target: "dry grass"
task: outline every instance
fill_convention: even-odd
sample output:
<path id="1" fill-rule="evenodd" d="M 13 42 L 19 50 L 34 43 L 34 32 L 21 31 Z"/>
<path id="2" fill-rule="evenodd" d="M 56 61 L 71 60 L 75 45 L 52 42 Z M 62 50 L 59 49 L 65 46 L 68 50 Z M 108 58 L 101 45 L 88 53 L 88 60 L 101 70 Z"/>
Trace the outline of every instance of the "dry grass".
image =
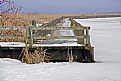
<path id="1" fill-rule="evenodd" d="M 120 15 L 121 17 L 121 13 L 113 14 L 40 14 L 34 13 L 36 14 L 24 13 L 20 13 L 18 14 L 14 14 L 16 15 L 10 14 L 6 14 L 2 15 L 6 18 L 1 20 L 3 22 L 1 23 L 0 21 L 0 25 L 3 24 L 3 26 L 30 26 L 31 25 L 31 21 L 34 20 L 39 24 L 45 23 L 50 21 L 56 18 L 58 18 L 62 16 L 84 16 L 82 17 L 87 16 L 93 16 L 108 15 Z"/>
<path id="2" fill-rule="evenodd" d="M 42 63 L 46 61 L 44 60 L 48 61 L 49 59 L 50 58 L 46 55 L 45 54 L 43 49 L 41 48 L 34 50 L 34 52 L 29 52 L 29 49 L 27 43 L 27 39 L 25 39 L 26 47 L 24 48 L 23 49 L 19 57 L 21 57 L 22 54 L 22 61 L 23 63 L 32 64 Z"/>

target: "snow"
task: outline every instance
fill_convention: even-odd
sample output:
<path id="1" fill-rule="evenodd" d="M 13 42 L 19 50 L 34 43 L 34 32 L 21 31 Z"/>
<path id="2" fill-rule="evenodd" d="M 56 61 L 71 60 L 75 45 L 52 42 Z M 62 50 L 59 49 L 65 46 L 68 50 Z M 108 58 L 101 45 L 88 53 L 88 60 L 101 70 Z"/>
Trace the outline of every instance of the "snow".
<path id="1" fill-rule="evenodd" d="M 34 47 L 42 47 L 40 46 L 47 47 L 51 47 L 54 46 L 52 47 L 63 46 L 84 46 L 80 44 L 77 44 L 77 40 L 75 39 L 61 39 L 63 40 L 59 39 L 55 39 L 55 40 L 48 41 L 50 42 L 47 44 L 33 44 Z M 25 47 L 25 43 L 19 42 L 0 42 L 0 46 L 3 47 Z M 64 41 L 65 41 L 65 42 L 64 43 Z M 29 45 L 28 44 L 28 46 L 29 46 Z"/>
<path id="2" fill-rule="evenodd" d="M 63 19 L 61 22 L 61 23 L 58 24 L 59 27 L 63 27 L 64 28 L 60 30 L 56 30 L 49 36 L 53 35 L 51 36 L 60 36 L 60 38 L 58 39 L 49 39 L 46 41 L 45 42 L 45 46 L 53 46 L 51 45 L 56 46 L 83 46 L 81 44 L 77 44 L 77 41 L 74 40 L 78 40 L 73 36 L 75 36 L 73 30 L 69 29 L 67 29 L 68 26 L 69 28 L 71 24 L 71 20 L 70 22 L 69 18 L 65 18 L 67 19 Z M 72 37 L 74 38 L 71 39 L 65 36 L 71 36 Z M 61 38 L 61 36 L 64 36 L 67 38 Z M 42 46 L 43 46 L 43 45 L 42 44 Z"/>
<path id="3" fill-rule="evenodd" d="M 67 19 L 63 19 L 64 24 L 63 22 L 62 27 L 70 27 L 71 23 L 72 22 L 68 19 L 70 18 L 65 18 Z"/>
<path id="4" fill-rule="evenodd" d="M 40 46 L 45 47 L 58 47 L 71 46 L 69 47 L 74 46 L 84 46 L 80 44 L 77 44 L 77 42 L 65 42 L 64 44 L 64 42 L 60 44 L 33 44 L 33 46 L 38 47 L 42 47 Z M 55 42 L 55 41 L 54 40 L 54 42 Z"/>
<path id="5" fill-rule="evenodd" d="M 0 46 L 3 47 L 25 47 L 25 43 L 21 42 L 0 42 Z"/>
<path id="6" fill-rule="evenodd" d="M 73 31 L 71 30 L 59 30 L 59 36 L 75 36 Z"/>
<path id="7" fill-rule="evenodd" d="M 46 47 L 50 47 L 55 46 L 53 47 L 58 46 L 83 46 L 81 44 L 77 44 L 77 39 L 57 39 L 53 40 L 50 40 L 46 41 L 50 43 L 46 44 L 33 44 L 33 46 L 38 47 L 39 46 L 40 47 L 41 46 Z M 26 46 L 25 43 L 21 42 L 0 42 L 0 46 L 3 47 L 25 47 Z"/>
<path id="8" fill-rule="evenodd" d="M 59 36 L 75 36 L 73 31 L 71 30 L 66 30 L 63 29 L 64 30 L 59 30 Z M 62 28 L 63 27 L 65 27 L 65 28 L 66 29 L 66 27 L 70 27 L 71 27 L 71 20 L 70 22 L 69 18 L 67 18 L 63 20 Z"/>
<path id="9" fill-rule="evenodd" d="M 12 59 L 0 59 L 0 81 L 121 81 L 121 42 L 120 44 L 121 38 L 121 25 L 120 20 L 121 22 L 121 17 L 116 17 L 118 18 L 101 18 L 83 19 L 75 19 L 83 25 L 92 27 L 91 28 L 90 32 L 91 36 L 91 43 L 95 48 L 95 60 L 98 62 L 94 63 L 75 63 L 77 62 L 71 63 L 51 63 L 33 64 L 31 65 L 19 62 L 19 61 Z"/>
<path id="10" fill-rule="evenodd" d="M 63 27 L 63 29 L 59 30 L 55 30 L 54 34 L 58 36 L 74 36 L 74 32 L 70 29 L 67 30 L 66 28 L 70 27 L 68 28 L 70 28 L 71 24 L 71 20 L 70 22 L 69 18 L 65 18 L 67 19 L 63 19 L 61 23 L 59 23 L 59 27 Z"/>
<path id="11" fill-rule="evenodd" d="M 91 28 L 90 32 L 91 36 L 91 43 L 93 47 L 94 45 L 95 49 L 95 55 L 97 55 L 96 59 L 99 60 L 103 60 L 107 62 L 107 61 L 111 61 L 113 60 L 117 62 L 120 62 L 120 58 L 118 58 L 116 57 L 118 56 L 120 57 L 121 55 L 121 42 L 120 44 L 121 38 L 121 25 L 120 20 L 121 22 L 121 17 L 116 17 L 118 18 L 112 17 L 114 18 L 101 18 L 87 19 L 77 20 L 79 19 L 75 20 L 79 22 L 83 25 L 86 26 L 90 26 Z M 98 58 L 99 56 L 102 57 L 104 58 Z"/>

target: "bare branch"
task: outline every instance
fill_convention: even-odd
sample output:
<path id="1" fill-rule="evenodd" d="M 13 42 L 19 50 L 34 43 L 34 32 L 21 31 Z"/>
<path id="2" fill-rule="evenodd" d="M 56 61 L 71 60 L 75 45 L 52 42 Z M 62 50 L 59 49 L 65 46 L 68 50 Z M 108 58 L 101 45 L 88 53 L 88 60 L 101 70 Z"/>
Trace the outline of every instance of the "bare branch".
<path id="1" fill-rule="evenodd" d="M 5 26 L 6 23 L 7 25 L 9 21 L 10 24 L 10 21 L 12 25 L 15 26 L 16 22 L 17 22 L 16 19 L 16 15 L 22 8 L 22 6 L 20 6 L 16 5 L 14 1 L 12 0 L 0 0 L 0 26 Z"/>

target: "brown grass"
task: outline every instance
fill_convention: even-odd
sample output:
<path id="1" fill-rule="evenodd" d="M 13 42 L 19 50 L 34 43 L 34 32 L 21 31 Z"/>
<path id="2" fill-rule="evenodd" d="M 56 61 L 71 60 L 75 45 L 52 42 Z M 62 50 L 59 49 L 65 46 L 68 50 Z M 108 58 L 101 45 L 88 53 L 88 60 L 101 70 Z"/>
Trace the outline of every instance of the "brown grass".
<path id="1" fill-rule="evenodd" d="M 40 14 L 34 13 L 36 14 L 24 13 L 20 13 L 18 14 L 14 14 L 16 15 L 10 14 L 6 14 L 2 15 L 6 18 L 5 19 L 1 19 L 2 23 L 0 22 L 0 27 L 1 25 L 2 24 L 4 26 L 30 26 L 31 25 L 31 21 L 34 20 L 39 24 L 40 24 L 51 21 L 52 20 L 56 18 L 58 18 L 62 16 L 93 16 L 108 15 L 121 15 L 121 13 L 113 14 Z"/>

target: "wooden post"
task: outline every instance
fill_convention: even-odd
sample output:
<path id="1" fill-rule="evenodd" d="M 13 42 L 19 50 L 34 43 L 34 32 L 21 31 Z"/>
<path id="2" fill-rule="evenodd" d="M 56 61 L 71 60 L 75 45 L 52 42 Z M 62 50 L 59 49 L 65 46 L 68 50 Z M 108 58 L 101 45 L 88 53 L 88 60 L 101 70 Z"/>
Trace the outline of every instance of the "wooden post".
<path id="1" fill-rule="evenodd" d="M 94 47 L 91 47 L 90 53 L 91 57 L 91 62 L 95 62 L 94 57 Z"/>
<path id="2" fill-rule="evenodd" d="M 33 46 L 33 36 L 32 27 L 30 26 L 28 30 L 29 30 L 29 36 L 30 48 L 34 47 Z"/>
<path id="3" fill-rule="evenodd" d="M 74 58 L 73 59 L 72 48 L 71 50 L 71 54 L 68 46 L 67 50 L 67 54 L 68 62 L 71 63 L 73 62 Z"/>
<path id="4" fill-rule="evenodd" d="M 83 33 L 84 37 L 84 39 L 82 40 L 84 40 L 83 44 L 86 45 L 87 43 L 87 32 L 85 27 L 83 31 L 84 31 L 84 35 Z"/>
<path id="5" fill-rule="evenodd" d="M 86 49 L 89 50 L 91 49 L 90 39 L 89 32 L 89 27 L 87 27 L 86 30 L 86 41 L 85 39 L 86 43 L 85 41 Z"/>

